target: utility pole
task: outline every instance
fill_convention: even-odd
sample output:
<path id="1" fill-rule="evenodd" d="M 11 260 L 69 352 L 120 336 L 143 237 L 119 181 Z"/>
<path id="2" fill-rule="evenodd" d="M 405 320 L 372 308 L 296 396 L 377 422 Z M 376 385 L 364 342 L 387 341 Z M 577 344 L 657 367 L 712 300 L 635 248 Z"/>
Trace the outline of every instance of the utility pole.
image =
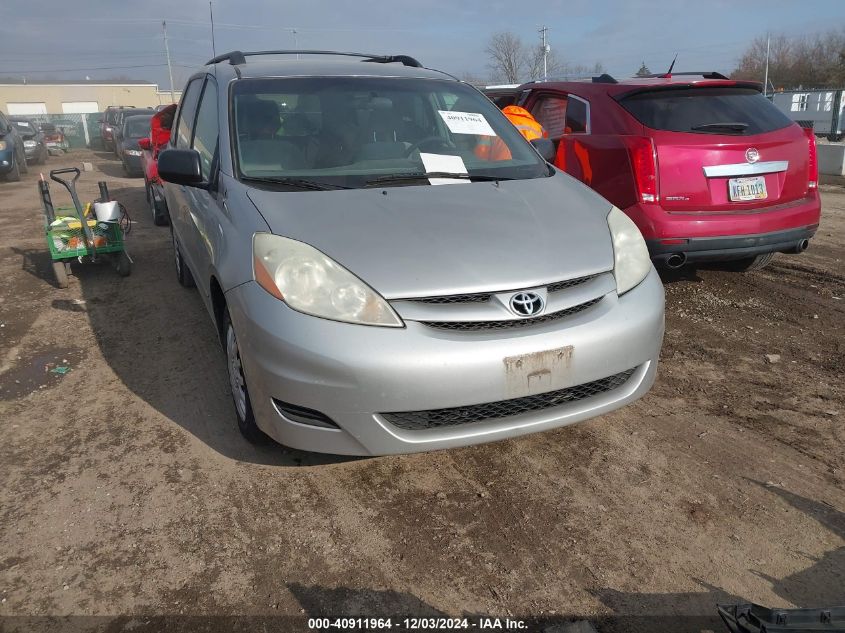
<path id="1" fill-rule="evenodd" d="M 294 49 L 298 51 L 298 47 L 297 30 L 294 28 L 292 28 L 291 31 L 293 37 L 294 45 Z M 296 58 L 298 60 L 300 59 L 300 55 L 301 54 L 297 53 Z"/>
<path id="2" fill-rule="evenodd" d="M 166 22 L 164 20 L 162 23 L 163 28 L 164 42 L 166 56 L 169 75 L 170 83 L 171 102 L 175 102 L 174 86 L 171 62 L 168 43 L 167 36 L 166 26 Z"/>
<path id="3" fill-rule="evenodd" d="M 212 43 L 213 57 L 216 57 L 215 35 L 214 30 L 213 10 L 211 1 L 209 1 L 210 18 L 211 28 L 211 35 Z"/>
<path id="4" fill-rule="evenodd" d="M 767 34 L 767 43 L 765 64 L 764 85 L 764 96 L 767 96 L 768 92 L 768 82 L 769 66 L 770 44 L 770 36 L 771 35 Z"/>
<path id="5" fill-rule="evenodd" d="M 548 28 L 544 26 L 537 31 L 541 34 L 542 49 L 541 47 L 543 58 L 543 80 L 546 81 L 547 79 L 547 58 L 550 48 L 547 42 L 547 34 Z"/>

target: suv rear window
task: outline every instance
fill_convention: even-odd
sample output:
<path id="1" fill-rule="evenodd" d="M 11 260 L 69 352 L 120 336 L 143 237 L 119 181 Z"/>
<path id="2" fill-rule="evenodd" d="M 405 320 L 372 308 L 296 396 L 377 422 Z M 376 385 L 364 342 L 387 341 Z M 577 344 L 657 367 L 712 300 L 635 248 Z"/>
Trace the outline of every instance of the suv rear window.
<path id="1" fill-rule="evenodd" d="M 753 135 L 781 129 L 790 125 L 791 121 L 758 91 L 750 88 L 691 88 L 665 89 L 637 93 L 620 99 L 620 103 L 626 110 L 647 127 L 658 130 L 695 133 L 742 135 Z"/>

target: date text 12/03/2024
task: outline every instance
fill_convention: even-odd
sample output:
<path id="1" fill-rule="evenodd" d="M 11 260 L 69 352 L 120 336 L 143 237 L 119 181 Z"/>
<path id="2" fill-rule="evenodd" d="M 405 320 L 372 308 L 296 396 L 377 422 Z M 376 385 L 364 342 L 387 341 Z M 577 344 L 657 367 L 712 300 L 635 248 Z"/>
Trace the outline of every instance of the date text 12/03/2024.
<path id="1" fill-rule="evenodd" d="M 435 631 L 464 630 L 527 630 L 527 622 L 518 619 L 491 617 L 463 618 L 429 617 L 393 618 L 345 617 L 347 618 L 308 618 L 308 629 L 317 631 L 340 630 L 365 630 L 369 631 L 382 630 L 414 631 L 418 630 Z"/>

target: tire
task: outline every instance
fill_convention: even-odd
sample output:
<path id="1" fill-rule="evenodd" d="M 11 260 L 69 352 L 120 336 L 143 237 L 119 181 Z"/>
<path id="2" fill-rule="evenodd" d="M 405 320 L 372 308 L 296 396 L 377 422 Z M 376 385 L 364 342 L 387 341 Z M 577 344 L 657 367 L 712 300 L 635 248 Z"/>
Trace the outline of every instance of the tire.
<path id="1" fill-rule="evenodd" d="M 66 262 L 62 260 L 52 262 L 53 271 L 59 288 L 67 288 L 69 283 L 68 280 L 68 271 Z"/>
<path id="2" fill-rule="evenodd" d="M 159 226 L 166 226 L 168 223 L 167 217 L 157 205 L 154 193 L 151 190 L 149 198 L 149 205 L 152 215 L 154 225 Z"/>
<path id="3" fill-rule="evenodd" d="M 239 431 L 250 442 L 256 444 L 266 444 L 270 439 L 256 424 L 248 389 L 241 361 L 239 349 L 235 332 L 228 310 L 224 308 L 223 321 L 223 343 L 226 356 L 227 370 Z"/>
<path id="4" fill-rule="evenodd" d="M 132 263 L 125 251 L 120 251 L 117 257 L 117 270 L 118 274 L 122 277 L 127 277 L 131 275 Z"/>
<path id="5" fill-rule="evenodd" d="M 775 253 L 771 252 L 742 259 L 726 262 L 726 268 L 731 271 L 736 272 L 749 272 L 762 269 L 766 266 L 773 260 Z"/>
<path id="6" fill-rule="evenodd" d="M 147 202 L 149 203 L 151 199 L 151 195 L 150 186 L 149 182 L 147 181 L 145 176 L 145 197 Z"/>
<path id="7" fill-rule="evenodd" d="M 21 180 L 21 176 L 20 163 L 15 155 L 13 162 L 14 163 L 11 171 L 8 172 L 5 177 L 7 181 L 12 182 L 17 182 Z"/>
<path id="8" fill-rule="evenodd" d="M 191 288 L 195 286 L 195 282 L 193 278 L 192 274 L 185 263 L 184 259 L 181 254 L 175 234 L 175 233 L 171 228 L 172 243 L 174 251 L 174 260 L 177 280 L 182 287 Z"/>
<path id="9" fill-rule="evenodd" d="M 19 165 L 20 173 L 24 174 L 28 173 L 28 165 L 26 159 L 25 153 L 22 153 L 20 158 L 17 161 Z"/>

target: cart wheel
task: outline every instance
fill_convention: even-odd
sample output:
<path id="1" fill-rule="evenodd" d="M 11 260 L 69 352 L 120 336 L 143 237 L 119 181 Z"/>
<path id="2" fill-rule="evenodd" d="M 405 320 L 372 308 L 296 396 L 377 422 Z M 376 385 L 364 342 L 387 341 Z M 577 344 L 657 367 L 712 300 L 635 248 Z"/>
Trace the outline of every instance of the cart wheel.
<path id="1" fill-rule="evenodd" d="M 131 269 L 132 265 L 131 261 L 125 251 L 121 251 L 118 256 L 117 265 L 117 271 L 120 276 L 124 277 L 128 277 L 131 273 Z"/>
<path id="2" fill-rule="evenodd" d="M 58 287 L 61 288 L 68 288 L 68 277 L 67 266 L 65 262 L 60 260 L 61 261 L 53 261 L 52 264 Z"/>

